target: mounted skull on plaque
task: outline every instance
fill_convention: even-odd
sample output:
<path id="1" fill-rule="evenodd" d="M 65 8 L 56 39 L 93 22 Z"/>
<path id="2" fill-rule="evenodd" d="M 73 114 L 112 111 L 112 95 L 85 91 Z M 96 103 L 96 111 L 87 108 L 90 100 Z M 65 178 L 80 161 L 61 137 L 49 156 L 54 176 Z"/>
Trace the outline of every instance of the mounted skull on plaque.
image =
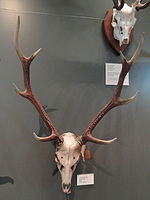
<path id="1" fill-rule="evenodd" d="M 19 46 L 19 37 L 20 23 L 20 19 L 18 16 L 18 23 L 16 37 L 16 50 L 22 65 L 24 81 L 25 89 L 24 91 L 20 91 L 14 84 L 15 89 L 18 94 L 23 97 L 30 101 L 39 113 L 45 124 L 49 130 L 50 135 L 46 137 L 37 136 L 34 132 L 33 134 L 36 139 L 43 142 L 55 141 L 56 152 L 55 153 L 55 161 L 60 172 L 62 180 L 62 188 L 64 193 L 69 194 L 71 191 L 71 181 L 73 173 L 74 172 L 79 161 L 81 156 L 85 159 L 87 158 L 89 154 L 87 148 L 86 143 L 89 142 L 100 144 L 109 144 L 115 141 L 118 138 L 114 138 L 110 140 L 105 140 L 99 139 L 93 136 L 93 131 L 96 126 L 105 115 L 108 111 L 115 107 L 122 105 L 127 104 L 134 100 L 137 94 L 128 99 L 122 99 L 120 96 L 124 80 L 126 75 L 131 68 L 132 64 L 134 64 L 137 58 L 140 53 L 143 43 L 144 38 L 142 37 L 138 47 L 135 53 L 132 58 L 128 61 L 121 52 L 122 66 L 122 70 L 119 77 L 118 83 L 114 92 L 114 94 L 109 102 L 104 106 L 87 126 L 81 135 L 78 135 L 74 133 L 68 132 L 60 134 L 57 130 L 44 109 L 42 105 L 34 95 L 31 88 L 30 79 L 30 64 L 41 50 L 41 49 L 38 50 L 29 57 L 25 57 Z"/>
<path id="2" fill-rule="evenodd" d="M 117 1 L 119 0 L 113 0 L 114 6 L 114 8 L 113 9 L 108 11 L 105 17 L 104 22 L 104 29 L 106 37 L 114 49 L 119 53 L 120 51 L 124 51 L 125 49 L 129 44 L 132 39 L 133 33 L 133 29 L 136 22 L 136 20 L 135 16 L 136 12 L 149 6 L 150 2 L 150 0 L 149 0 L 145 3 L 142 4 L 141 1 L 143 0 L 137 0 L 130 6 L 128 6 L 123 0 Z"/>

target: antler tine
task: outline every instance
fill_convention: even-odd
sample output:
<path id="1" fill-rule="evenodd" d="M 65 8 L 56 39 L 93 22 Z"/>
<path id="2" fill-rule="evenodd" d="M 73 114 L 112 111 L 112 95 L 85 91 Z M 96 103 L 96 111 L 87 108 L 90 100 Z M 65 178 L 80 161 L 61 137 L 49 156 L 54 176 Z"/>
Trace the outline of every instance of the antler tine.
<path id="1" fill-rule="evenodd" d="M 20 16 L 18 16 L 18 20 L 16 34 L 16 44 L 15 48 L 16 46 L 16 51 L 20 59 L 25 56 L 23 54 L 19 47 L 19 38 L 20 24 Z"/>
<path id="2" fill-rule="evenodd" d="M 118 2 L 118 0 L 117 1 L 116 3 L 116 0 L 113 0 L 114 6 L 113 8 L 117 8 L 115 9 L 120 10 L 123 8 L 124 4 L 124 0 L 122 0 Z"/>
<path id="3" fill-rule="evenodd" d="M 136 98 L 137 94 L 137 93 L 133 96 L 127 99 L 122 99 L 120 96 L 123 85 L 124 80 L 127 74 L 130 70 L 132 65 L 135 61 L 140 53 L 143 45 L 144 40 L 144 36 L 142 35 L 140 42 L 134 54 L 130 60 L 127 60 L 124 55 L 120 52 L 122 63 L 122 69 L 119 78 L 117 86 L 114 92 L 114 94 L 111 100 L 105 106 L 96 116 L 89 124 L 88 126 L 80 137 L 80 139 L 83 144 L 89 141 L 92 142 L 102 144 L 108 144 L 113 142 L 118 138 L 115 138 L 111 140 L 103 140 L 93 137 L 92 134 L 93 129 L 95 128 L 98 123 L 104 116 L 108 111 L 115 107 L 122 105 L 127 104 L 131 102 Z"/>
<path id="4" fill-rule="evenodd" d="M 33 134 L 37 140 L 42 141 L 50 141 L 56 139 L 57 139 L 62 142 L 62 139 L 54 126 L 51 121 L 44 109 L 40 103 L 34 95 L 33 96 L 32 89 L 30 83 L 30 65 L 33 60 L 41 50 L 41 48 L 35 52 L 30 56 L 29 57 L 25 57 L 23 53 L 20 49 L 19 44 L 19 40 L 20 22 L 20 17 L 18 16 L 17 30 L 16 33 L 16 51 L 22 64 L 24 79 L 25 90 L 24 91 L 20 91 L 14 83 L 14 85 L 16 92 L 17 93 L 23 97 L 29 100 L 35 107 L 39 113 L 41 117 L 47 126 L 49 130 L 51 133 L 51 135 L 47 137 L 41 137 L 37 136 L 34 132 Z"/>
<path id="5" fill-rule="evenodd" d="M 27 57 L 25 57 L 19 46 L 19 39 L 20 25 L 20 16 L 18 16 L 18 20 L 16 34 L 16 44 L 15 48 L 16 46 L 16 51 L 21 61 L 24 59 L 22 58 L 27 59 Z M 41 47 L 40 49 L 39 49 L 31 55 L 28 59 L 30 59 L 30 64 L 32 61 L 42 49 Z"/>
<path id="6" fill-rule="evenodd" d="M 141 39 L 137 48 L 134 54 L 130 60 L 128 62 L 126 59 L 122 53 L 121 51 L 120 53 L 122 61 L 126 60 L 126 62 L 130 63 L 131 65 L 135 63 L 136 60 L 140 54 L 140 53 L 142 49 L 142 47 L 144 43 L 144 32 L 141 37 Z"/>
<path id="7" fill-rule="evenodd" d="M 141 9 L 147 8 L 150 4 L 150 0 L 149 0 L 145 3 L 142 4 L 142 2 L 141 4 L 142 0 L 136 0 L 132 5 L 132 7 L 136 7 L 134 8 L 138 11 Z"/>
<path id="8" fill-rule="evenodd" d="M 120 54 L 122 62 L 123 65 L 122 70 L 119 77 L 118 84 L 116 88 L 114 96 L 119 98 L 123 84 L 126 74 L 130 71 L 132 65 L 134 64 L 140 53 L 144 42 L 144 34 L 142 34 L 141 39 L 137 48 L 134 54 L 130 60 L 127 60 L 121 51 L 120 50 Z M 132 102 L 135 99 L 137 92 L 134 96 L 128 99 L 124 100 L 120 100 L 120 103 L 129 103 L 131 99 Z"/>

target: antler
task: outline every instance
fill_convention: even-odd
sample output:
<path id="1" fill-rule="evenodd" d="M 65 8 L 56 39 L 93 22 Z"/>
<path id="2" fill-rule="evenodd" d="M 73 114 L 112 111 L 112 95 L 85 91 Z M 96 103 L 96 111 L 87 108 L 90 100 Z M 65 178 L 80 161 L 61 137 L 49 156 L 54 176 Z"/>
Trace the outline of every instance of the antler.
<path id="1" fill-rule="evenodd" d="M 123 8 L 124 4 L 124 0 L 119 1 L 117 0 L 117 3 L 116 0 L 113 0 L 114 6 L 113 8 L 117 8 L 115 9 L 120 10 Z"/>
<path id="2" fill-rule="evenodd" d="M 41 50 L 41 48 L 35 52 L 29 57 L 25 57 L 19 47 L 19 40 L 20 22 L 20 17 L 18 16 L 17 30 L 16 33 L 16 51 L 20 60 L 22 64 L 24 79 L 25 90 L 24 91 L 20 91 L 17 87 L 18 86 L 14 85 L 16 92 L 17 93 L 23 97 L 29 100 L 35 107 L 39 113 L 41 117 L 47 126 L 49 130 L 51 133 L 51 135 L 46 137 L 40 137 L 33 133 L 36 139 L 40 141 L 47 141 L 56 140 L 56 139 L 62 142 L 62 139 L 54 126 L 51 121 L 44 109 L 40 103 L 37 99 L 33 94 L 32 89 L 30 83 L 30 65 L 33 60 L 38 54 Z"/>
<path id="3" fill-rule="evenodd" d="M 136 7 L 134 8 L 138 11 L 141 9 L 147 8 L 150 4 L 150 0 L 149 0 L 145 3 L 142 4 L 142 2 L 141 4 L 142 0 L 136 0 L 132 5 L 132 7 Z"/>
<path id="4" fill-rule="evenodd" d="M 103 140 L 93 137 L 92 134 L 93 129 L 95 128 L 98 123 L 104 116 L 108 111 L 115 107 L 122 105 L 127 104 L 131 102 L 136 98 L 137 94 L 137 93 L 133 96 L 130 98 L 123 100 L 120 96 L 123 85 L 124 80 L 126 75 L 129 71 L 131 68 L 132 64 L 134 64 L 141 51 L 143 44 L 144 40 L 144 36 L 142 35 L 139 45 L 133 56 L 130 60 L 127 60 L 122 53 L 121 51 L 120 54 L 122 62 L 122 69 L 119 78 L 117 86 L 114 92 L 114 94 L 112 98 L 104 108 L 99 112 L 95 118 L 91 121 L 86 129 L 80 137 L 81 141 L 83 144 L 87 142 L 88 141 L 96 143 L 105 144 L 111 143 L 112 142 L 118 138 L 115 138 L 111 140 Z"/>

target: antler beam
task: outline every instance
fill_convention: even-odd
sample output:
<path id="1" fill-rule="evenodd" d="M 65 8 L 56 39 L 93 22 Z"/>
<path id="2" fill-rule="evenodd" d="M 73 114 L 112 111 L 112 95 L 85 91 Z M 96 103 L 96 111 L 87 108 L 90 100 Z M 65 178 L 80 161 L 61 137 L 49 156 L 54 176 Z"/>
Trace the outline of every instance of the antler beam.
<path id="1" fill-rule="evenodd" d="M 118 83 L 113 96 L 112 98 L 106 106 L 99 112 L 95 118 L 91 121 L 86 129 L 80 137 L 82 143 L 86 143 L 88 141 L 96 143 L 107 144 L 112 142 L 118 138 L 115 138 L 111 140 L 103 140 L 96 138 L 92 136 L 92 132 L 95 127 L 108 111 L 115 107 L 122 105 L 127 104 L 131 102 L 136 98 L 137 94 L 137 93 L 133 96 L 127 99 L 122 99 L 120 96 L 123 85 L 124 80 L 128 72 L 130 71 L 131 67 L 135 62 L 141 51 L 143 44 L 144 40 L 144 36 L 142 35 L 139 45 L 133 56 L 130 60 L 127 60 L 122 53 L 121 51 L 120 54 L 122 62 L 122 69 L 119 78 Z"/>
<path id="2" fill-rule="evenodd" d="M 25 57 L 23 53 L 20 49 L 19 44 L 19 40 L 20 22 L 20 17 L 18 17 L 17 29 L 16 34 L 16 51 L 20 60 L 22 64 L 24 79 L 25 90 L 24 91 L 20 91 L 14 83 L 14 85 L 16 92 L 17 93 L 21 96 L 29 100 L 35 107 L 51 133 L 51 135 L 46 137 L 40 137 L 33 133 L 36 139 L 42 141 L 50 141 L 56 139 L 60 141 L 62 141 L 62 139 L 59 134 L 58 132 L 52 123 L 49 117 L 45 111 L 43 107 L 37 99 L 33 94 L 32 89 L 30 83 L 30 65 L 31 63 L 41 50 L 41 48 L 35 52 L 29 57 Z"/>

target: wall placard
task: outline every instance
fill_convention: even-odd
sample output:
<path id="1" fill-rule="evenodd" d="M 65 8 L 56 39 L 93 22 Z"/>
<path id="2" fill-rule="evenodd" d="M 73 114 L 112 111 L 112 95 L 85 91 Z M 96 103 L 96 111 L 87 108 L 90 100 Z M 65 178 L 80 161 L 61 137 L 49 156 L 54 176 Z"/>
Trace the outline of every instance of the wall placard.
<path id="1" fill-rule="evenodd" d="M 120 72 L 121 72 L 122 64 L 114 63 L 105 63 L 105 85 L 117 85 L 118 79 Z M 124 83 L 123 85 L 128 86 L 129 86 L 129 73 L 128 73 L 125 78 Z"/>
<path id="2" fill-rule="evenodd" d="M 88 173 L 90 174 L 81 174 L 77 175 L 77 186 L 86 185 L 93 185 L 94 183 L 94 174 L 92 173 Z"/>

